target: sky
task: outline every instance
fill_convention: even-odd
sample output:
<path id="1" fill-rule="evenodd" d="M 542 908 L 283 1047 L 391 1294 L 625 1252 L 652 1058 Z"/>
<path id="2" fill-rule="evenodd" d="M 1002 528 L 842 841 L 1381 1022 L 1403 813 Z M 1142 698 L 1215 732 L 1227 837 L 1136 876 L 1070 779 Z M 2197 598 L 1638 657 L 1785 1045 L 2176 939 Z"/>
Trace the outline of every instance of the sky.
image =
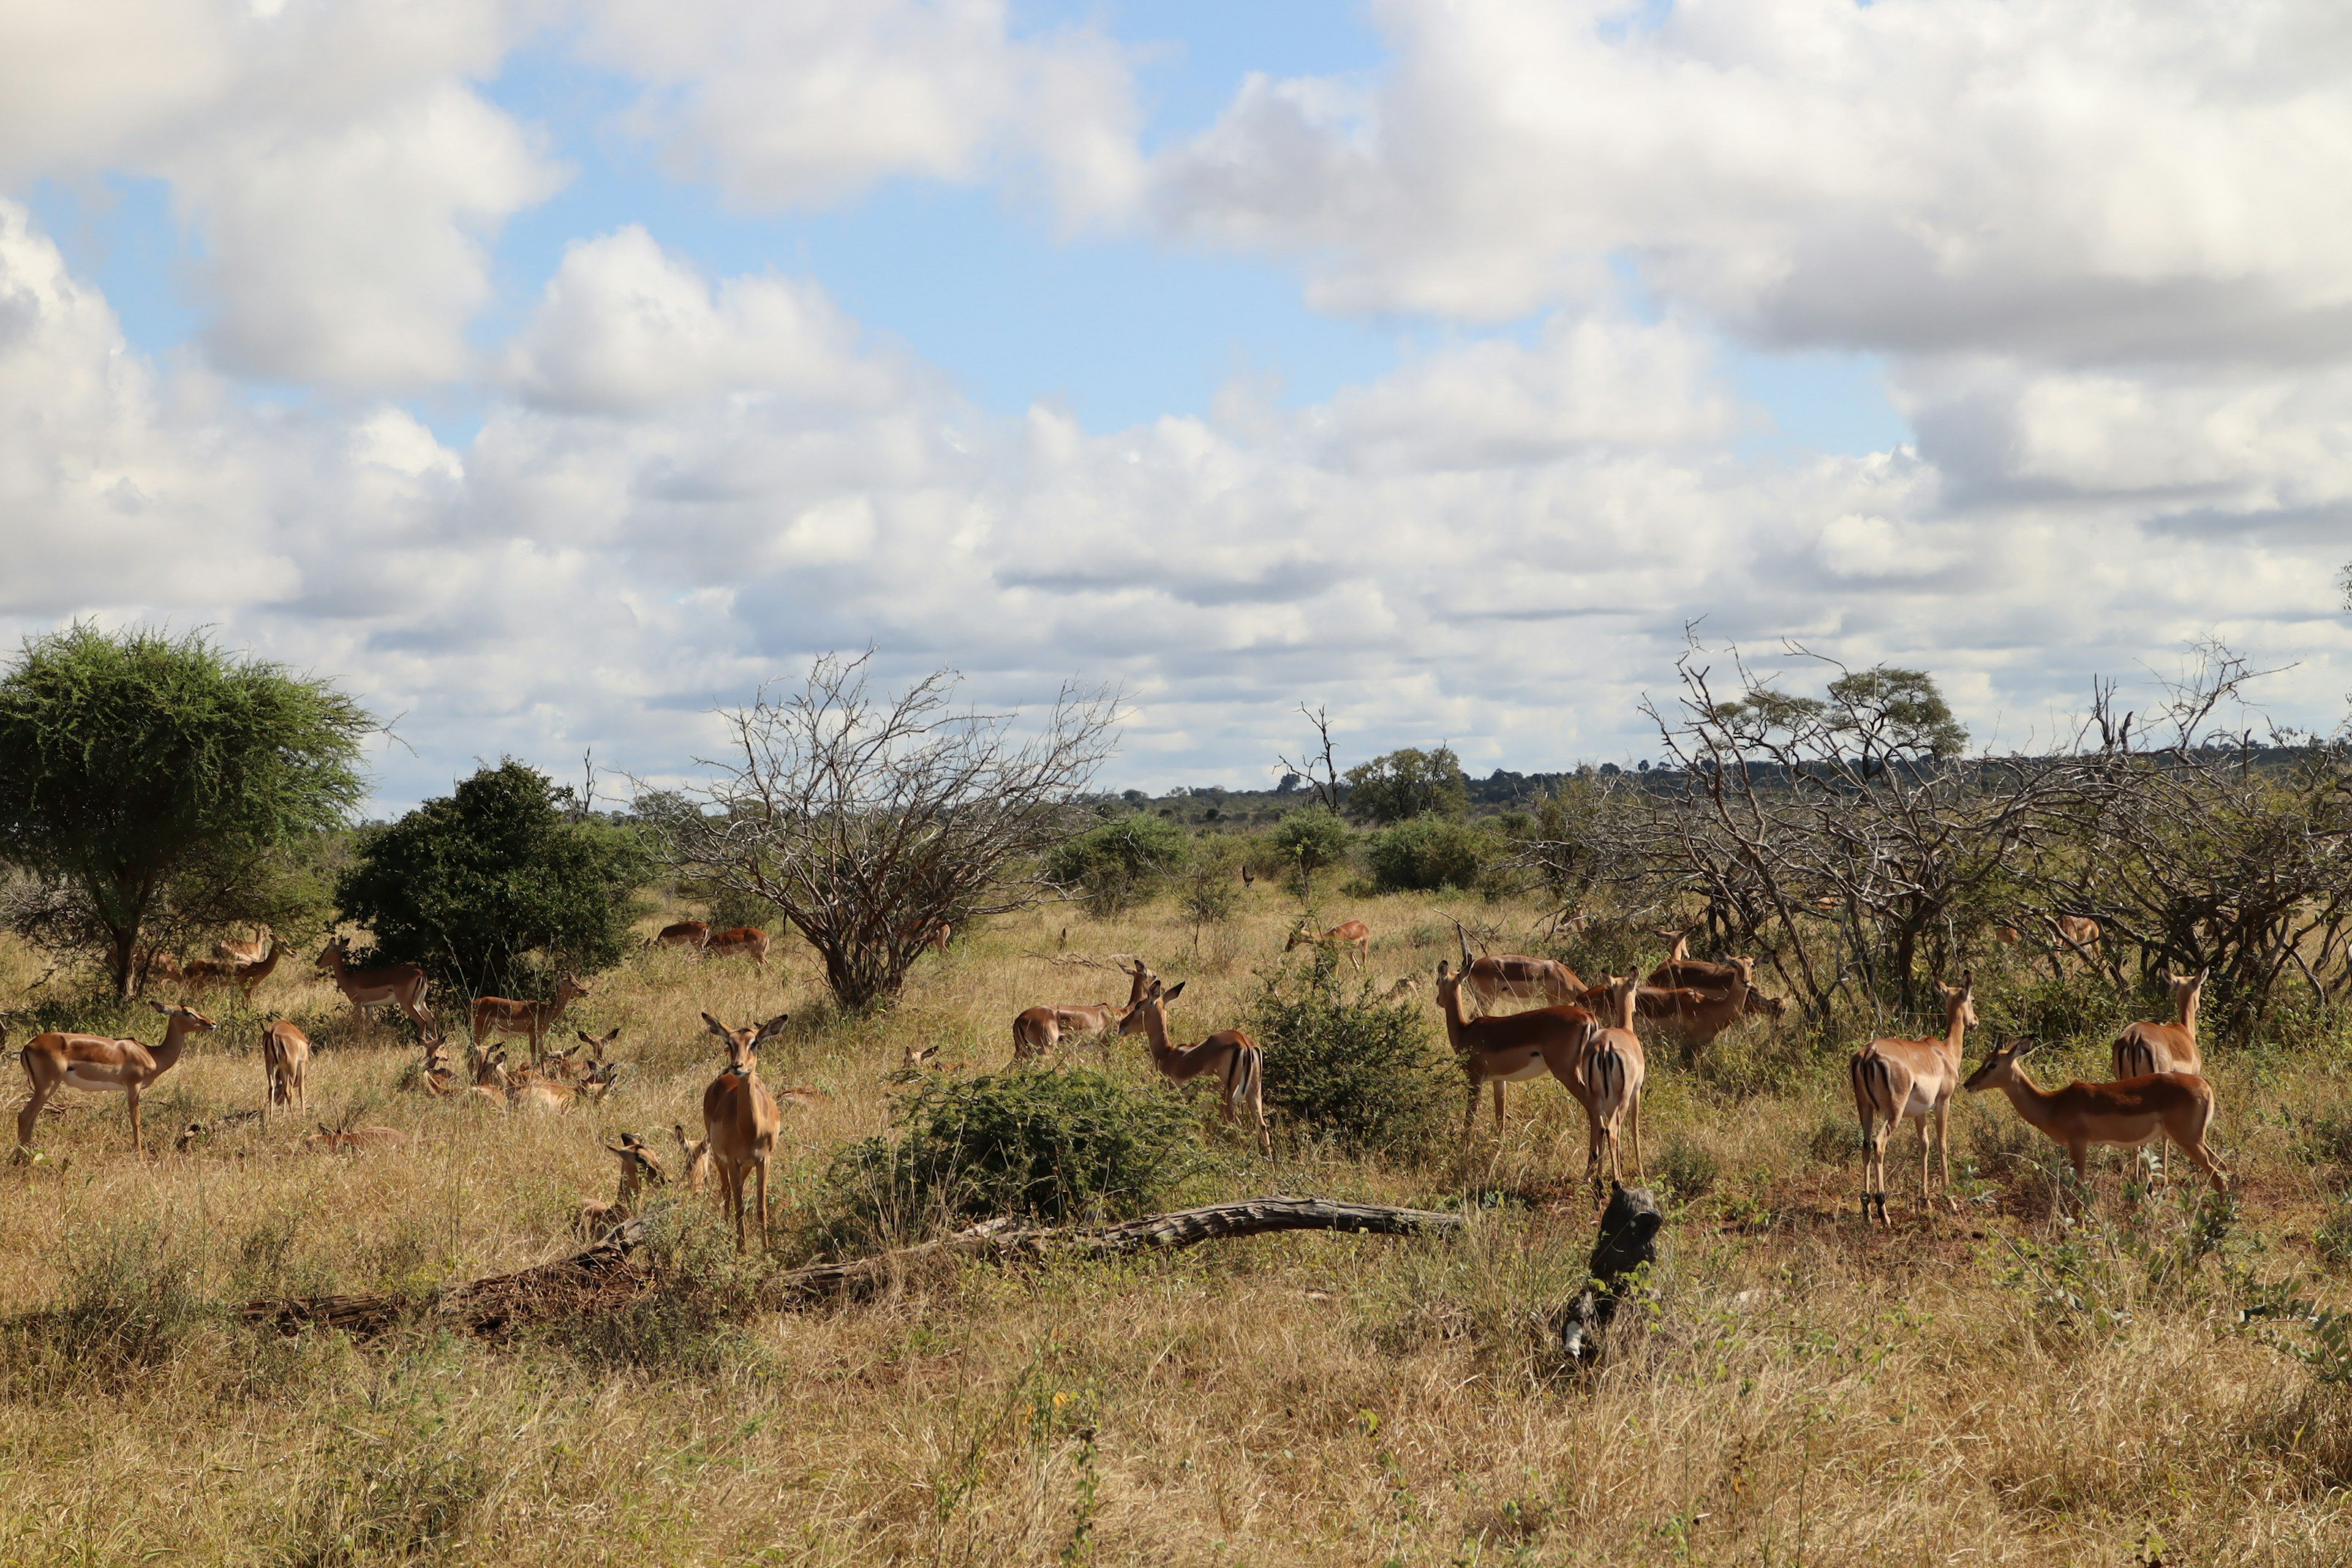
<path id="1" fill-rule="evenodd" d="M 1260 787 L 1306 738 L 1301 702 L 1329 709 L 1343 762 L 1445 740 L 1475 773 L 1656 756 L 1643 700 L 1671 704 L 1684 652 L 1817 689 L 1825 659 L 1929 669 L 1983 745 L 2046 744 L 2105 676 L 2143 701 L 2208 637 L 2277 671 L 2254 688 L 2267 721 L 2326 732 L 2345 721 L 2352 634 L 2337 574 L 2352 555 L 2352 10 L 2331 3 L 2063 0 L 19 0 L 0 8 L 0 639 L 81 621 L 189 629 L 344 684 L 383 721 L 374 810 L 398 810 L 500 755 L 676 782 L 720 744 L 714 716 L 832 650 L 872 649 L 884 685 L 952 666 L 977 705 L 1034 711 L 1071 679 L 1124 693 L 1125 738 L 1106 785 Z"/>

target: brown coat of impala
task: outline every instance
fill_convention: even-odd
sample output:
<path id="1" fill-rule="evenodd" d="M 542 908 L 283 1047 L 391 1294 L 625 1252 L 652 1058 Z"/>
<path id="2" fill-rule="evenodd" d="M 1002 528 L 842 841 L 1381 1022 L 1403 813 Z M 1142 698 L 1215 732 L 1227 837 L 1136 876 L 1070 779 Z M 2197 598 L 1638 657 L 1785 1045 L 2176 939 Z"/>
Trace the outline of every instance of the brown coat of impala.
<path id="1" fill-rule="evenodd" d="M 261 1052 L 265 1076 L 265 1096 L 260 1121 L 267 1129 L 269 1108 L 273 1105 L 289 1107 L 298 1105 L 307 1114 L 306 1072 L 312 1047 L 305 1033 L 289 1021 L 280 1020 L 269 1024 L 262 1033 Z"/>
<path id="2" fill-rule="evenodd" d="M 1608 979 L 1605 1025 L 1593 1032 L 1583 1056 L 1580 1073 L 1589 1123 L 1588 1177 L 1600 1195 L 1600 1167 L 1605 1154 L 1612 1184 L 1622 1180 L 1619 1142 L 1621 1126 L 1631 1138 L 1635 1179 L 1641 1180 L 1643 1166 L 1639 1127 L 1641 1093 L 1646 1078 L 1645 1056 L 1634 1028 L 1640 977 L 1630 974 Z"/>
<path id="3" fill-rule="evenodd" d="M 1236 1099 L 1247 1104 L 1255 1120 L 1256 1142 L 1265 1154 L 1271 1156 L 1270 1134 L 1263 1104 L 1263 1068 L 1261 1049 L 1248 1035 L 1238 1030 L 1216 1031 L 1196 1045 L 1177 1047 L 1170 1040 L 1165 1009 L 1183 992 L 1184 982 L 1170 990 L 1155 978 L 1121 1020 L 1118 1032 L 1123 1036 L 1143 1033 L 1156 1068 L 1173 1084 L 1181 1085 L 1213 1072 L 1221 1076 L 1220 1113 L 1223 1120 L 1234 1123 Z"/>
<path id="4" fill-rule="evenodd" d="M 1959 987 L 1936 984 L 1947 1012 L 1946 1032 L 1941 1038 L 1889 1037 L 1874 1040 L 1855 1053 L 1850 1065 L 1850 1081 L 1861 1125 L 1864 1150 L 1864 1217 L 1866 1223 L 1874 1210 L 1881 1224 L 1887 1224 L 1885 1197 L 1886 1144 L 1901 1121 L 1918 1120 L 1921 1138 L 1921 1199 L 1923 1209 L 1929 1207 L 1929 1117 L 1934 1119 L 1947 1197 L 1949 1202 L 1948 1115 L 1952 1093 L 1960 1086 L 1965 1030 L 1978 1022 L 1972 1000 L 1972 978 L 1965 973 Z"/>
<path id="5" fill-rule="evenodd" d="M 710 929 L 706 922 L 693 921 L 674 922 L 663 928 L 647 943 L 647 947 L 661 946 L 685 949 L 698 952 L 704 948 L 710 935 Z"/>
<path id="6" fill-rule="evenodd" d="M 2186 1073 L 2162 1073 L 2137 1076 L 2105 1084 L 2071 1083 L 2058 1090 L 2043 1090 L 2026 1077 L 2020 1064 L 2039 1044 L 2021 1037 L 2001 1044 L 1964 1084 L 1969 1093 L 1998 1088 L 2005 1093 L 2021 1118 L 2067 1150 L 2078 1184 L 2084 1182 L 2087 1150 L 2095 1143 L 2137 1147 L 2163 1135 L 2176 1144 L 2207 1174 L 2217 1194 L 2228 1191 L 2227 1174 L 2205 1142 L 2214 1107 L 2211 1088 L 2201 1077 Z"/>
<path id="7" fill-rule="evenodd" d="M 2111 1053 L 2116 1079 L 2157 1073 L 2201 1074 L 2201 1061 L 2197 1038 L 2197 1017 L 2207 971 L 2186 976 L 2166 973 L 2176 1011 L 2176 1022 L 2138 1021 L 2127 1026 L 2115 1042 Z"/>
<path id="8" fill-rule="evenodd" d="M 703 1118 L 709 1152 L 719 1183 L 722 1206 L 732 1208 L 739 1253 L 746 1247 L 745 1177 L 756 1173 L 759 1226 L 763 1251 L 768 1244 L 766 1175 L 780 1125 L 780 1111 L 776 1100 L 759 1079 L 756 1047 L 781 1031 L 790 1016 L 782 1013 L 762 1025 L 732 1030 L 707 1013 L 701 1015 L 708 1029 L 728 1044 L 730 1065 L 707 1087 L 703 1100 Z"/>
<path id="9" fill-rule="evenodd" d="M 242 966 L 259 962 L 276 944 L 271 929 L 268 924 L 257 925 L 255 937 L 249 942 L 223 939 L 214 943 L 214 955 L 219 962 L 233 966 Z"/>
<path id="10" fill-rule="evenodd" d="M 142 1156 L 141 1096 L 179 1060 L 187 1034 L 212 1031 L 215 1022 L 190 1007 L 149 1004 L 169 1019 L 163 1041 L 151 1049 L 137 1040 L 65 1032 L 47 1032 L 29 1040 L 18 1054 L 32 1092 L 18 1118 L 19 1145 L 29 1149 L 41 1109 L 60 1086 L 93 1092 L 121 1092 L 126 1095 L 133 1149 Z"/>
<path id="11" fill-rule="evenodd" d="M 1672 943 L 1668 957 L 1647 977 L 1647 984 L 1658 988 L 1687 988 L 1721 993 L 1752 984 L 1753 960 L 1707 961 L 1690 958 L 1687 949 L 1687 931 L 1663 929 L 1659 934 L 1668 937 Z"/>
<path id="12" fill-rule="evenodd" d="M 548 1002 L 520 1001 L 492 996 L 478 996 L 472 1001 L 471 1024 L 473 1048 L 478 1054 L 486 1038 L 525 1035 L 529 1039 L 532 1062 L 537 1065 L 543 1056 L 546 1029 L 562 1016 L 572 1000 L 588 998 L 590 993 L 572 975 L 565 974 L 558 978 L 554 1000 Z"/>
<path id="13" fill-rule="evenodd" d="M 1467 1005 L 1480 1015 L 1491 1014 L 1498 1004 L 1511 1001 L 1531 1003 L 1544 1007 L 1579 1004 L 1587 988 L 1575 972 L 1558 961 L 1520 954 L 1486 955 L 1465 963 L 1461 978 L 1461 991 Z"/>
<path id="14" fill-rule="evenodd" d="M 1579 1102 L 1589 1106 L 1581 1069 L 1582 1057 L 1598 1025 L 1591 1013 L 1570 1005 L 1477 1018 L 1466 1017 L 1460 995 L 1461 977 L 1442 959 L 1436 968 L 1435 994 L 1452 1047 L 1469 1082 L 1464 1126 L 1465 1139 L 1473 1127 L 1480 1089 L 1491 1082 L 1498 1134 L 1505 1125 L 1505 1083 L 1550 1076 L 1567 1087 Z"/>
<path id="15" fill-rule="evenodd" d="M 432 1021 L 424 1005 L 430 983 L 423 971 L 414 964 L 397 963 L 352 968 L 341 941 L 331 940 L 314 962 L 317 972 L 330 974 L 358 1014 L 363 1016 L 368 1008 L 394 1004 L 423 1031 L 432 1028 Z"/>
<path id="16" fill-rule="evenodd" d="M 1361 920 L 1350 920 L 1319 933 L 1311 931 L 1303 919 L 1289 935 L 1285 947 L 1285 952 L 1303 945 L 1348 951 L 1351 962 L 1360 973 L 1368 958 L 1370 935 L 1370 927 Z"/>
<path id="17" fill-rule="evenodd" d="M 1155 977 L 1139 957 L 1130 972 L 1130 994 L 1124 1005 L 1105 1003 L 1045 1005 L 1026 1009 L 1013 1019 L 1014 1062 L 1034 1059 L 1056 1049 L 1061 1034 L 1101 1035 L 1114 1028 L 1143 996 L 1147 984 Z"/>
<path id="18" fill-rule="evenodd" d="M 710 932 L 701 948 L 706 956 L 717 958 L 739 955 L 750 958 L 756 968 L 763 970 L 772 940 L 765 931 L 754 927 L 741 927 L 721 931 Z"/>

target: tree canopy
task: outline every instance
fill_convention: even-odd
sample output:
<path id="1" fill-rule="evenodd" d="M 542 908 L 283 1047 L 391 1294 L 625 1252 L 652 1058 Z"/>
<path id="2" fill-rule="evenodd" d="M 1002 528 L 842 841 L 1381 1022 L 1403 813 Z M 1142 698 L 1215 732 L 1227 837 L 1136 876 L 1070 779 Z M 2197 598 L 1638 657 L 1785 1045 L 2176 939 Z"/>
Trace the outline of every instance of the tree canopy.
<path id="1" fill-rule="evenodd" d="M 554 788 L 544 773 L 509 757 L 458 784 L 450 796 L 429 800 L 393 824 L 367 831 L 336 892 L 341 913 L 373 931 L 375 961 L 415 963 L 450 991 L 529 996 L 561 971 L 585 975 L 613 966 L 632 945 L 633 892 L 650 872 L 650 860 L 635 831 L 571 809 L 570 791 Z"/>
<path id="2" fill-rule="evenodd" d="M 1430 815 L 1453 816 L 1468 808 L 1467 783 L 1457 756 L 1448 745 L 1430 749 L 1404 748 L 1347 770 L 1346 809 L 1351 816 L 1374 823 L 1391 824 Z"/>
<path id="3" fill-rule="evenodd" d="M 144 628 L 116 633 L 79 625 L 27 641 L 0 683 L 0 858 L 28 871 L 41 886 L 41 918 L 87 931 L 104 950 L 119 994 L 129 994 L 143 931 L 168 904 L 174 879 L 212 887 L 218 919 L 256 918 L 238 902 L 235 868 L 265 862 L 271 848 L 345 823 L 365 795 L 360 745 L 375 724 L 353 700 L 326 680 L 293 675 L 274 662 L 229 656 L 199 631 L 177 637 Z"/>

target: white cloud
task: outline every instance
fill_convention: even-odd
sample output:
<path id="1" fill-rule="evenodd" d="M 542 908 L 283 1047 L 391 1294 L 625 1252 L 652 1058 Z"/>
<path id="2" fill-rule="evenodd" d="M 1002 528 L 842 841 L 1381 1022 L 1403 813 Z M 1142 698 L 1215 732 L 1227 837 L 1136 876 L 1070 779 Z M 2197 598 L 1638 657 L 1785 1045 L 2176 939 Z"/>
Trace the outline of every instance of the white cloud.
<path id="1" fill-rule="evenodd" d="M 1397 58 L 1368 97 L 1347 83 L 1252 80 L 1213 129 L 1160 161 L 1156 201 L 1175 233 L 1302 258 L 1315 298 L 1330 308 L 1502 320 L 1601 289 L 1606 258 L 1634 258 L 1650 284 L 1766 342 L 1932 351 L 2304 360 L 2352 348 L 2352 12 L 2315 0 L 2248 7 L 2202 0 L 2149 6 L 2126 0 L 1682 0 L 1654 23 L 1621 0 L 1386 0 L 1375 8 Z"/>
<path id="2" fill-rule="evenodd" d="M 686 174 L 715 179 L 734 200 L 757 207 L 830 203 L 894 175 L 967 183 L 1002 171 L 1006 159 L 1040 168 L 1064 213 L 1082 219 L 1117 209 L 1131 198 L 1140 176 L 1126 58 L 1116 44 L 1087 29 L 1026 37 L 1013 35 L 1003 0 L 821 0 L 788 5 L 742 5 L 729 0 L 591 0 L 584 54 L 649 85 L 633 117 Z"/>

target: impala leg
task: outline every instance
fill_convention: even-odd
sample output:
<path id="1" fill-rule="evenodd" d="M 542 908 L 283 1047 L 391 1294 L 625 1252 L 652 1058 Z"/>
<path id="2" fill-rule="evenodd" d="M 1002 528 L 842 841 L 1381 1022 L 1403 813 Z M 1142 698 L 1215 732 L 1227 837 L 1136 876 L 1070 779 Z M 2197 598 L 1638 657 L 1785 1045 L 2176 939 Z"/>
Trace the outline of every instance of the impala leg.
<path id="1" fill-rule="evenodd" d="M 2228 1174 L 2201 1142 L 2182 1145 L 2184 1154 L 2206 1173 L 2215 1192 L 2225 1194 L 2228 1191 Z"/>
<path id="2" fill-rule="evenodd" d="M 766 1190 L 766 1177 L 768 1171 L 768 1160 L 763 1156 L 756 1160 L 757 1195 L 759 1216 L 759 1229 L 763 1255 L 769 1248 L 768 1204 Z"/>
<path id="3" fill-rule="evenodd" d="M 1629 1108 L 1634 1171 L 1637 1182 L 1644 1180 L 1644 1171 L 1640 1131 L 1640 1098 L 1638 1092 L 1632 1099 Z"/>
<path id="4" fill-rule="evenodd" d="M 141 1088 L 135 1083 L 127 1088 L 126 1092 L 133 1151 L 143 1161 L 144 1157 L 141 1112 Z"/>
<path id="5" fill-rule="evenodd" d="M 1947 1206 L 1957 1213 L 1957 1207 L 1951 1197 L 1948 1151 L 1948 1121 L 1949 1102 L 1948 1099 L 1937 1107 L 1936 1119 L 1942 1187 Z"/>
<path id="6" fill-rule="evenodd" d="M 37 1122 L 37 1119 L 55 1085 L 44 1086 L 37 1079 L 32 1085 L 32 1091 L 17 1120 L 19 1146 L 28 1150 L 32 1145 L 34 1129 Z"/>
<path id="7" fill-rule="evenodd" d="M 1503 1134 L 1506 1125 L 1505 1100 L 1506 1081 L 1497 1078 L 1493 1084 L 1493 1097 L 1498 1138 Z"/>

